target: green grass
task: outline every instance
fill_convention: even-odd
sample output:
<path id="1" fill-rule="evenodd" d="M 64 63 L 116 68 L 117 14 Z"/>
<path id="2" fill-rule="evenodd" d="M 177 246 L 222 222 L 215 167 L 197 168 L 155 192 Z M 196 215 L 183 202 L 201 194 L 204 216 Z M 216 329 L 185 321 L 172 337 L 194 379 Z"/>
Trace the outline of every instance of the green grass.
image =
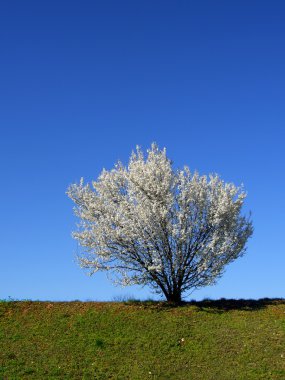
<path id="1" fill-rule="evenodd" d="M 42 302 L 18 301 L 0 302 L 0 379 L 119 379 L 123 380 L 132 379 L 216 380 L 285 379 L 285 300 L 275 300 L 265 299 L 260 301 L 230 300 L 195 302 L 176 307 L 160 302 L 111 302 L 107 303 L 91 302 Z"/>

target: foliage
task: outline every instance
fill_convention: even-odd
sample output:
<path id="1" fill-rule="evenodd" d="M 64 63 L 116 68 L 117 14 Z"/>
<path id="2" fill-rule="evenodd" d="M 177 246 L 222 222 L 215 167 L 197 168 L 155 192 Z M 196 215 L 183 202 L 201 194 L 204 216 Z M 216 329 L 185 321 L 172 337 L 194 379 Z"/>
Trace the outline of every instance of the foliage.
<path id="1" fill-rule="evenodd" d="M 225 266 L 245 252 L 245 245 L 253 230 L 251 221 L 240 214 L 246 195 L 242 189 L 220 179 L 218 175 L 201 176 L 196 172 L 192 174 L 186 165 L 183 170 L 174 170 L 171 162 L 166 155 L 166 149 L 161 150 L 153 143 L 146 158 L 139 147 L 132 153 L 128 166 L 124 167 L 119 161 L 113 170 L 103 170 L 97 182 L 84 185 L 83 178 L 79 184 L 72 184 L 66 193 L 76 203 L 75 212 L 81 221 L 80 229 L 72 235 L 85 250 L 80 257 L 80 264 L 92 274 L 99 270 L 105 270 L 113 274 L 113 280 L 117 283 L 123 285 L 139 284 L 148 285 L 157 292 L 162 292 L 169 301 L 181 302 L 181 295 L 186 291 L 214 283 L 223 272 Z"/>

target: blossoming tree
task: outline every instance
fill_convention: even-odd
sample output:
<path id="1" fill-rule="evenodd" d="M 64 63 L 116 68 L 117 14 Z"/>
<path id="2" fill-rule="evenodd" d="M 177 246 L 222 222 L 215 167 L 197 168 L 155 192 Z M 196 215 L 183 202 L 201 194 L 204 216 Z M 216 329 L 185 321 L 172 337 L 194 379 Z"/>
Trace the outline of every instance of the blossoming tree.
<path id="1" fill-rule="evenodd" d="M 139 284 L 148 285 L 158 293 L 163 293 L 168 301 L 180 302 L 184 292 L 214 283 L 221 275 L 226 265 L 242 255 L 246 250 L 245 245 L 253 230 L 251 221 L 240 213 L 246 195 L 242 188 L 236 187 L 231 183 L 226 183 L 217 175 L 201 176 L 196 172 L 192 174 L 186 165 L 183 170 L 175 170 L 166 154 L 166 149 L 160 150 L 154 142 L 145 157 L 139 146 L 132 154 L 127 168 L 119 161 L 111 171 L 103 170 L 97 181 L 85 185 L 82 178 L 79 184 L 73 184 L 68 189 L 67 194 L 75 203 L 75 213 L 81 220 L 78 231 L 72 234 L 84 249 L 79 257 L 80 265 L 92 274 L 100 270 L 110 272 L 115 283 L 123 285 Z"/>

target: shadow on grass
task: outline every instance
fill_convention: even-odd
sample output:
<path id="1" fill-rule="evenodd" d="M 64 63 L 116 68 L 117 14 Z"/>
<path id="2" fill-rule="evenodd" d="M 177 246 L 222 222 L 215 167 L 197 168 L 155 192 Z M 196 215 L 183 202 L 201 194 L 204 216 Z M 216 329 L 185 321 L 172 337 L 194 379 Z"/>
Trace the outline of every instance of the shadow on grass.
<path id="1" fill-rule="evenodd" d="M 185 304 L 194 305 L 200 309 L 207 312 L 215 313 L 219 313 L 233 310 L 250 311 L 254 311 L 262 309 L 272 305 L 281 305 L 281 304 L 285 305 L 285 299 L 269 298 L 264 298 L 256 300 L 252 299 L 223 299 L 218 300 L 212 300 L 194 301 Z"/>
<path id="2" fill-rule="evenodd" d="M 252 299 L 225 299 L 223 298 L 218 300 L 213 300 L 207 299 L 200 301 L 181 302 L 180 304 L 171 303 L 164 301 L 165 302 L 157 301 L 148 301 L 130 300 L 123 303 L 126 305 L 135 305 L 140 306 L 144 308 L 154 308 L 159 310 L 166 309 L 170 309 L 180 307 L 184 307 L 195 306 L 200 310 L 205 312 L 214 313 L 220 313 L 229 311 L 233 310 L 250 311 L 254 311 L 262 309 L 272 305 L 285 305 L 285 299 L 273 298 L 264 298 L 256 300 Z"/>

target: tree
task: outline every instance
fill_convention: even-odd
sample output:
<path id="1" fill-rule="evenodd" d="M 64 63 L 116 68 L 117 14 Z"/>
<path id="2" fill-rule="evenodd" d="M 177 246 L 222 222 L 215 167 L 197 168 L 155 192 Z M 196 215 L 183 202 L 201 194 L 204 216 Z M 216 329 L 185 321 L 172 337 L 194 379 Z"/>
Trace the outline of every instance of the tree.
<path id="1" fill-rule="evenodd" d="M 186 165 L 183 170 L 174 170 L 173 165 L 166 154 L 166 149 L 161 150 L 153 143 L 145 156 L 139 147 L 132 154 L 127 168 L 119 161 L 110 172 L 104 169 L 96 182 L 84 185 L 82 178 L 80 183 L 71 185 L 66 193 L 76 204 L 75 213 L 81 220 L 78 231 L 73 233 L 73 237 L 78 240 L 84 250 L 79 257 L 80 265 L 92 274 L 99 270 L 111 273 L 116 284 L 127 285 L 135 284 L 148 285 L 158 293 L 163 293 L 168 301 L 179 303 L 184 292 L 215 283 L 222 273 L 226 265 L 245 253 L 245 244 L 253 231 L 252 222 L 240 213 L 246 194 L 241 187 L 236 187 L 231 183 L 225 183 L 218 175 L 200 176 L 197 172 L 191 173 Z"/>

